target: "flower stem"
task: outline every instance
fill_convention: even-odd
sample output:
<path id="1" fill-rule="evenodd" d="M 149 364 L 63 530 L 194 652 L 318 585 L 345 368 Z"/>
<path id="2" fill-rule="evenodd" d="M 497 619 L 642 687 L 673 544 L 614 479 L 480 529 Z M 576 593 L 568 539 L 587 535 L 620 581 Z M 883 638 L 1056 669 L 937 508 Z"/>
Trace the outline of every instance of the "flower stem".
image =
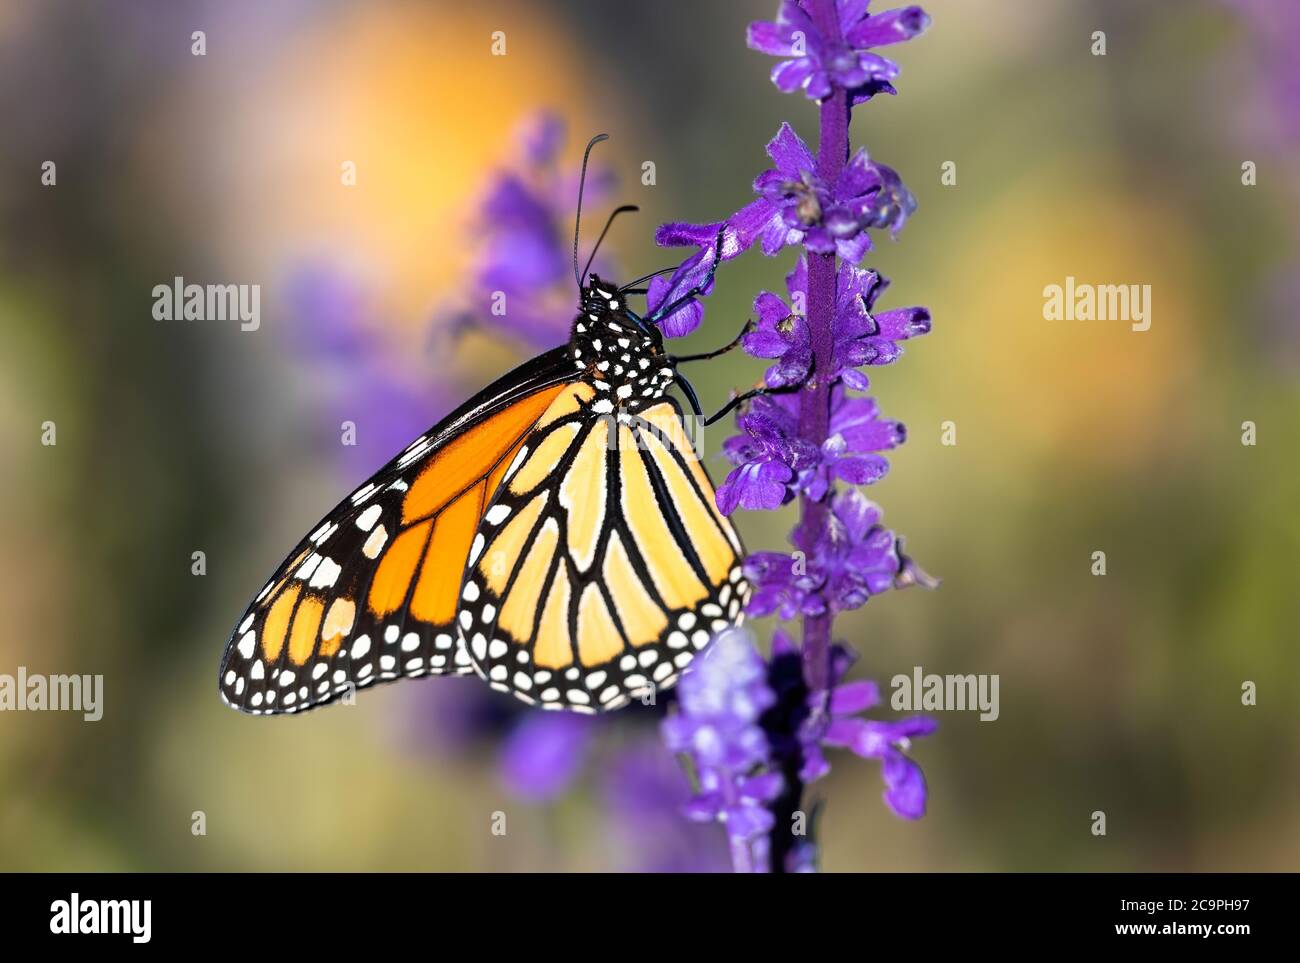
<path id="1" fill-rule="evenodd" d="M 810 254 L 808 260 L 807 317 L 814 356 L 814 376 L 800 399 L 800 436 L 819 445 L 828 437 L 831 393 L 830 372 L 834 371 L 833 352 L 833 321 L 836 302 L 837 259 L 834 253 Z M 820 131 L 817 174 L 826 184 L 835 184 L 848 158 L 849 101 L 847 91 L 836 88 L 820 105 Z M 830 651 L 832 615 L 829 610 L 821 614 L 805 616 L 803 622 L 803 676 L 811 692 L 824 691 L 830 683 Z M 826 501 L 817 501 L 804 494 L 801 498 L 800 542 L 805 545 L 814 544 L 817 534 L 826 526 L 829 507 Z M 824 37 L 840 39 L 840 28 L 836 0 L 805 0 L 808 11 Z"/>

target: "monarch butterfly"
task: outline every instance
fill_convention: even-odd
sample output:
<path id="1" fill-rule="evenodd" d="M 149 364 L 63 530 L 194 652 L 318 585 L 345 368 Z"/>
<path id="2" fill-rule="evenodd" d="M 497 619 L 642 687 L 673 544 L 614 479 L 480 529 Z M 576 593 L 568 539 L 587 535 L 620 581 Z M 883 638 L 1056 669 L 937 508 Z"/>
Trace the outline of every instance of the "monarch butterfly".
<path id="1" fill-rule="evenodd" d="M 218 688 L 226 704 L 254 715 L 291 713 L 322 705 L 369 684 L 413 676 L 476 673 L 494 688 L 544 708 L 592 712 L 619 708 L 650 687 L 668 688 L 716 632 L 741 620 L 750 589 L 741 571 L 741 539 L 715 505 L 713 485 L 685 433 L 682 408 L 666 391 L 679 380 L 698 415 L 696 396 L 675 365 L 719 354 L 674 357 L 666 353 L 658 323 L 705 290 L 713 277 L 642 318 L 629 309 L 625 299 L 654 274 L 620 287 L 576 269 L 581 187 L 574 245 L 574 272 L 581 298 L 568 343 L 525 363 L 488 387 L 416 440 L 331 511 L 287 557 L 241 617 L 224 650 Z"/>

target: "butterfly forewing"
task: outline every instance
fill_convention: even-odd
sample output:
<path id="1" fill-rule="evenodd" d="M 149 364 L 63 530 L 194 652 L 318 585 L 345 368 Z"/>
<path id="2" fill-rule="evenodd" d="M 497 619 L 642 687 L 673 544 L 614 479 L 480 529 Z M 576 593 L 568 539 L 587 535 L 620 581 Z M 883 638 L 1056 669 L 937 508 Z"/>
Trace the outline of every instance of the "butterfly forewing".
<path id="1" fill-rule="evenodd" d="M 363 686 L 402 677 L 470 671 L 457 624 L 461 580 L 467 555 L 485 510 L 522 442 L 572 376 L 562 350 L 546 355 L 496 383 L 416 441 L 338 506 L 296 547 L 245 612 L 227 644 L 220 671 L 219 691 L 227 704 L 256 714 L 294 712 L 325 703 Z"/>
<path id="2" fill-rule="evenodd" d="M 482 519 L 462 592 L 461 624 L 473 666 L 492 686 L 544 707 L 588 712 L 618 708 L 653 687 L 668 688 L 715 632 L 739 621 L 749 589 L 740 572 L 741 544 L 731 524 L 715 507 L 713 486 L 686 434 L 678 403 L 666 396 L 638 413 L 592 415 L 594 388 L 584 382 L 563 391 L 531 433 Z"/>

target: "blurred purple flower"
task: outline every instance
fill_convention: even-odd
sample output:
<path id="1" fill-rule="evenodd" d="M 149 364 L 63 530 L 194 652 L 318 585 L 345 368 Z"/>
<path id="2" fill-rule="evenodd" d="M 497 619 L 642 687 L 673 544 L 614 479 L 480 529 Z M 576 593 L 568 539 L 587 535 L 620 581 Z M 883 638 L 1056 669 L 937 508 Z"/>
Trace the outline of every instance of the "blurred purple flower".
<path id="1" fill-rule="evenodd" d="M 771 830 L 774 816 L 766 806 L 781 789 L 780 773 L 760 771 L 769 761 L 769 744 L 757 720 L 776 700 L 766 682 L 766 667 L 746 632 L 732 628 L 719 634 L 684 675 L 678 687 L 678 712 L 661 723 L 664 740 L 670 751 L 689 754 L 695 764 L 700 790 L 686 803 L 685 812 L 691 820 L 723 822 L 731 842 L 738 869 L 753 868 L 752 841 Z"/>
<path id="2" fill-rule="evenodd" d="M 551 348 L 567 338 L 576 303 L 572 280 L 569 242 L 578 182 L 559 171 L 558 158 L 565 139 L 565 125 L 558 116 L 544 111 L 527 119 L 518 134 L 526 164 L 518 170 L 501 170 L 493 176 L 479 210 L 478 229 L 484 237 L 475 288 L 464 311 L 463 323 L 491 323 L 534 347 Z M 587 174 L 586 203 L 598 202 L 613 184 L 609 171 L 594 163 Z M 609 273 L 609 262 L 599 259 L 595 267 L 598 273 Z"/>
<path id="3" fill-rule="evenodd" d="M 783 0 L 775 22 L 758 21 L 750 24 L 747 39 L 750 48 L 773 56 L 787 58 L 772 69 L 771 80 L 785 94 L 802 88 L 809 100 L 820 101 L 828 97 L 835 87 L 850 91 L 853 104 L 862 102 L 879 92 L 896 92 L 890 83 L 900 72 L 897 64 L 865 49 L 906 41 L 920 34 L 929 24 L 929 18 L 920 7 L 912 6 L 868 15 L 869 0 L 836 0 L 839 31 L 828 38 L 796 0 Z"/>
<path id="4" fill-rule="evenodd" d="M 295 359 L 314 374 L 311 380 L 323 396 L 317 402 L 326 414 L 318 421 L 322 448 L 335 458 L 348 481 L 362 480 L 385 463 L 438 420 L 454 400 L 455 386 L 427 376 L 427 367 L 397 352 L 383 337 L 383 327 L 369 289 L 361 280 L 326 259 L 302 262 L 289 273 L 285 283 L 283 339 Z M 344 422 L 353 426 L 344 439 Z"/>
<path id="5" fill-rule="evenodd" d="M 1225 0 L 1237 10 L 1249 28 L 1250 61 L 1267 99 L 1266 109 L 1260 112 L 1272 138 L 1284 144 L 1293 144 L 1300 139 L 1300 5 L 1291 0 Z"/>
<path id="6" fill-rule="evenodd" d="M 414 749 L 430 751 L 440 756 L 475 756 L 504 739 L 528 711 L 514 700 L 502 700 L 476 677 L 454 676 L 436 680 L 436 684 L 401 687 L 396 691 L 405 693 L 409 702 L 405 713 L 403 737 Z"/>
<path id="7" fill-rule="evenodd" d="M 533 801 L 550 800 L 563 793 L 572 783 L 581 770 L 591 744 L 596 719 L 570 712 L 546 712 L 534 711 L 526 714 L 507 739 L 501 754 L 501 771 L 504 782 L 516 796 Z"/>
<path id="8" fill-rule="evenodd" d="M 291 270 L 285 282 L 285 312 L 289 319 L 288 331 L 294 348 L 308 356 L 351 362 L 360 354 L 374 351 L 378 345 L 377 321 L 363 284 L 334 265 L 323 260 L 312 260 L 301 263 Z"/>
<path id="9" fill-rule="evenodd" d="M 730 868 L 726 848 L 720 845 L 720 837 L 709 827 L 682 820 L 681 815 L 691 796 L 686 779 L 673 758 L 657 740 L 640 738 L 625 743 L 601 770 L 601 789 L 608 821 L 607 831 L 627 870 L 639 872 L 706 873 L 725 871 Z"/>

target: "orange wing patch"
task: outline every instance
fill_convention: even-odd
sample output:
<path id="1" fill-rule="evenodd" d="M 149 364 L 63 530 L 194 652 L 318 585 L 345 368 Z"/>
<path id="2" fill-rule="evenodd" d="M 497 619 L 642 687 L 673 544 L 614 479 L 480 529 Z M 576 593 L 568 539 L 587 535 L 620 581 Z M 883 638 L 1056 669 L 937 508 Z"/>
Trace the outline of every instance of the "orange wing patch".
<path id="1" fill-rule="evenodd" d="M 429 461 L 407 491 L 402 507 L 402 523 L 407 524 L 425 518 L 439 511 L 453 497 L 465 489 L 466 485 L 491 473 L 503 457 L 538 420 L 565 386 L 561 385 L 528 396 L 498 414 L 466 431 Z"/>
<path id="2" fill-rule="evenodd" d="M 410 614 L 421 621 L 437 624 L 447 624 L 453 620 L 458 606 L 459 591 L 466 559 L 483 510 L 485 483 L 480 483 L 455 500 L 438 515 L 410 606 Z"/>
<path id="3" fill-rule="evenodd" d="M 426 521 L 406 530 L 394 540 L 391 546 L 381 558 L 370 589 L 368 604 L 371 613 L 378 618 L 382 618 L 396 611 L 404 605 L 411 580 L 424 553 L 433 522 Z"/>

